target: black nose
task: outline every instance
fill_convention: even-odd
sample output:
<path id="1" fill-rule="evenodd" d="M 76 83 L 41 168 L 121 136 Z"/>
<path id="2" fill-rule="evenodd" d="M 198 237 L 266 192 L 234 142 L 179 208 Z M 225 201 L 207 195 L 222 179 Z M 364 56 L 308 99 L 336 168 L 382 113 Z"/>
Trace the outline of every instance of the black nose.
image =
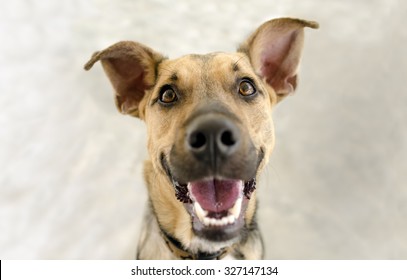
<path id="1" fill-rule="evenodd" d="M 188 151 L 200 160 L 212 165 L 216 168 L 216 165 L 221 163 L 224 161 L 236 151 L 240 142 L 240 131 L 233 121 L 219 114 L 206 114 L 195 117 L 190 123 L 187 128 L 186 146 Z"/>

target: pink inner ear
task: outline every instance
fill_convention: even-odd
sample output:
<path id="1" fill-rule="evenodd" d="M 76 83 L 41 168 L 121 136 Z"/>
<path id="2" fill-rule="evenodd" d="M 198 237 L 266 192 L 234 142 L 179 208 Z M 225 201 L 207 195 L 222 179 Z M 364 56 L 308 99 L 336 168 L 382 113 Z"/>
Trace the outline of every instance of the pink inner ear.
<path id="1" fill-rule="evenodd" d="M 273 85 L 273 79 L 277 73 L 279 68 L 277 64 L 269 61 L 266 59 L 265 58 L 263 62 L 262 60 L 261 73 L 261 75 L 266 78 L 267 83 Z"/>
<path id="2" fill-rule="evenodd" d="M 136 79 L 143 73 L 143 69 L 140 65 L 139 62 L 131 59 L 126 59 L 115 58 L 111 59 L 108 59 L 111 64 L 116 71 L 118 76 L 123 80 L 121 81 L 128 81 L 132 79 Z"/>
<path id="3" fill-rule="evenodd" d="M 277 93 L 289 93 L 295 89 L 296 81 L 296 70 L 298 62 L 298 55 L 290 53 L 296 49 L 292 50 L 292 46 L 296 38 L 299 31 L 298 30 L 290 31 L 283 34 L 276 34 L 270 31 L 265 40 L 261 42 L 263 50 L 262 49 L 260 61 L 261 65 L 260 70 L 261 74 L 271 86 L 275 89 Z"/>
<path id="4" fill-rule="evenodd" d="M 115 70 L 110 77 L 112 82 L 116 89 L 117 99 L 118 105 L 123 113 L 128 113 L 136 108 L 143 97 L 147 86 L 144 80 L 145 72 L 139 62 L 130 58 L 123 59 L 117 58 L 108 59 L 110 66 Z"/>

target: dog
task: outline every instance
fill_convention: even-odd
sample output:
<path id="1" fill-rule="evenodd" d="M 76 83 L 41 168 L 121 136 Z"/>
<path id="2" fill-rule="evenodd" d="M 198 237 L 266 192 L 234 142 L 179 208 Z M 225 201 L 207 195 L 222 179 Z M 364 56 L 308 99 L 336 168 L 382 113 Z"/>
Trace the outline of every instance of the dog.
<path id="1" fill-rule="evenodd" d="M 274 149 L 275 137 L 271 113 L 275 105 L 297 89 L 297 69 L 300 61 L 304 38 L 304 27 L 319 28 L 316 22 L 290 18 L 277 18 L 264 23 L 241 44 L 235 53 L 190 54 L 176 59 L 169 59 L 141 43 L 129 41 L 122 41 L 94 54 L 84 67 L 88 71 L 99 59 L 114 89 L 117 108 L 122 113 L 139 118 L 146 123 L 148 135 L 147 145 L 149 157 L 144 166 L 144 176 L 148 190 L 149 200 L 137 249 L 137 259 L 262 259 L 264 255 L 263 241 L 256 220 L 256 181 Z"/>

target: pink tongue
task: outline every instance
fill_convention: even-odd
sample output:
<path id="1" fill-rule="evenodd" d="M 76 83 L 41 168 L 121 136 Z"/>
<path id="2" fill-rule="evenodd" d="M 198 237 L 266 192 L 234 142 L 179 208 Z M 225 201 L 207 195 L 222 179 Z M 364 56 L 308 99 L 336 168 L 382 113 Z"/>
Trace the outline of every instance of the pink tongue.
<path id="1" fill-rule="evenodd" d="M 232 208 L 238 198 L 240 193 L 241 185 L 242 184 L 240 180 L 213 180 L 190 182 L 190 191 L 192 195 L 204 210 L 211 212 L 216 212 L 218 213 Z"/>

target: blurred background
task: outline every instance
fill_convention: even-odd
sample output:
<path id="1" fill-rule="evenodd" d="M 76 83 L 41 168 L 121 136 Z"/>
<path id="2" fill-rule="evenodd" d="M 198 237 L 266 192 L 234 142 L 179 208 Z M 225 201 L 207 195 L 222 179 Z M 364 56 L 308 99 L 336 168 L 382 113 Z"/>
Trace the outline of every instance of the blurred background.
<path id="1" fill-rule="evenodd" d="M 140 120 L 118 114 L 113 101 L 113 91 L 98 63 L 90 72 L 83 71 L 83 65 L 93 53 L 121 40 L 139 41 L 172 58 L 189 53 L 204 53 L 216 51 L 233 51 L 240 42 L 264 21 L 281 15 L 319 21 L 320 30 L 307 29 L 298 91 L 278 106 L 274 113 L 277 143 L 271 162 L 260 182 L 259 223 L 265 239 L 268 259 L 407 259 L 407 95 L 406 88 L 407 2 L 399 0 L 299 1 L 292 0 L 242 1 L 197 1 L 67 0 L 51 1 L 17 0 L 0 3 L 0 259 L 133 259 L 147 196 L 142 177 L 142 165 L 147 156 L 145 126 Z"/>

